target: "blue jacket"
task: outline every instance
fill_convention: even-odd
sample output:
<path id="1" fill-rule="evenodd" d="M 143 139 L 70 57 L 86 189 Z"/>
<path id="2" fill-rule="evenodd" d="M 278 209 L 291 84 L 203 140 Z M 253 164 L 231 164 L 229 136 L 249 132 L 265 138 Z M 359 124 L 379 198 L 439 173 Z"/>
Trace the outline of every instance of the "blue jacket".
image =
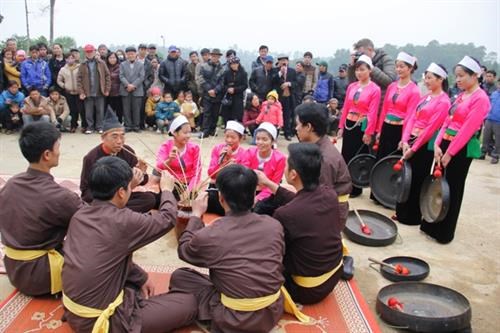
<path id="1" fill-rule="evenodd" d="M 23 107 L 25 97 L 23 93 L 19 92 L 17 94 L 13 95 L 10 91 L 6 90 L 0 94 L 0 111 L 3 110 L 7 109 L 9 106 L 9 104 L 7 104 L 7 100 L 11 100 L 11 102 L 14 102 L 18 104 L 20 108 Z"/>
<path id="2" fill-rule="evenodd" d="M 500 123 L 500 91 L 498 88 L 496 91 L 492 93 L 490 98 L 491 102 L 491 109 L 487 117 L 487 120 Z"/>
<path id="3" fill-rule="evenodd" d="M 170 120 L 174 119 L 174 114 L 180 112 L 180 110 L 179 106 L 175 101 L 169 102 L 162 101 L 157 104 L 156 109 L 155 115 L 156 119 L 163 120 Z"/>
<path id="4" fill-rule="evenodd" d="M 30 58 L 22 62 L 21 67 L 21 82 L 23 86 L 27 89 L 32 87 L 36 87 L 40 89 L 48 89 L 51 82 L 51 72 L 47 62 L 38 58 L 35 62 Z"/>
<path id="5" fill-rule="evenodd" d="M 327 72 L 319 73 L 319 75 L 315 91 L 313 96 L 316 101 L 321 103 L 325 103 L 329 101 L 333 97 L 334 87 L 334 80 L 332 75 Z"/>

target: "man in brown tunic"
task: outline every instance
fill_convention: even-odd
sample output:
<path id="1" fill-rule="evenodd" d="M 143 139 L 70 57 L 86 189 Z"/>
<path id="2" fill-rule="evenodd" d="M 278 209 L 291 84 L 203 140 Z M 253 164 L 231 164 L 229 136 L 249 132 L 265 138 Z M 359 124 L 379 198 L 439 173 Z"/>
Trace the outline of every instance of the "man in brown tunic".
<path id="1" fill-rule="evenodd" d="M 96 319 L 101 315 L 105 322 L 109 322 L 110 332 L 168 332 L 176 328 L 191 324 L 196 315 L 196 300 L 193 295 L 181 293 L 167 293 L 154 296 L 153 285 L 147 273 L 132 261 L 132 255 L 134 251 L 159 238 L 172 229 L 176 220 L 176 202 L 172 193 L 175 179 L 165 172 L 161 175 L 160 186 L 162 191 L 159 211 L 148 214 L 140 214 L 124 207 L 131 193 L 132 170 L 124 160 L 111 156 L 100 159 L 93 167 L 90 176 L 89 183 L 94 199 L 91 205 L 81 209 L 73 216 L 64 245 L 65 261 L 62 275 L 63 281 L 65 316 L 72 329 L 78 332 L 90 332 L 94 329 L 102 328 Z M 90 309 L 94 314 L 91 318 L 85 317 L 81 310 L 82 306 Z M 107 316 L 100 312 L 114 308 Z"/>
<path id="2" fill-rule="evenodd" d="M 328 123 L 326 107 L 321 104 L 311 103 L 309 104 L 303 104 L 296 108 L 296 130 L 299 141 L 311 143 L 316 143 L 319 147 L 323 157 L 320 178 L 320 184 L 324 184 L 330 186 L 337 192 L 339 204 L 341 224 L 344 229 L 349 210 L 348 198 L 352 188 L 352 184 L 350 174 L 346 164 L 342 156 L 327 135 L 327 127 Z M 344 278 L 349 279 L 353 277 L 353 258 L 347 255 L 344 259 Z M 346 247 L 343 251 L 347 252 Z"/>
<path id="3" fill-rule="evenodd" d="M 81 175 L 80 185 L 81 195 L 83 200 L 90 203 L 93 198 L 88 184 L 90 175 L 90 170 L 97 160 L 105 156 L 116 156 L 122 159 L 132 168 L 134 168 L 134 180 L 132 188 L 138 185 L 145 185 L 148 181 L 148 176 L 146 173 L 147 165 L 143 162 L 138 160 L 133 149 L 129 146 L 125 144 L 125 130 L 112 110 L 108 108 L 104 121 L 103 126 L 104 133 L 101 135 L 102 143 L 93 149 L 84 157 Z M 152 192 L 133 192 L 126 206 L 136 212 L 145 212 L 158 207 L 159 196 Z"/>
<path id="4" fill-rule="evenodd" d="M 318 146 L 311 143 L 296 143 L 288 146 L 289 153 L 285 175 L 287 182 L 295 188 L 297 193 L 288 190 L 273 182 L 261 171 L 255 171 L 259 178 L 259 184 L 268 187 L 275 195 L 275 203 L 280 206 L 274 213 L 273 217 L 280 221 L 285 231 L 286 252 L 284 257 L 286 288 L 292 296 L 293 300 L 303 304 L 314 304 L 325 298 L 334 288 L 342 275 L 342 246 L 341 233 L 343 226 L 340 220 L 337 195 L 331 187 L 325 185 L 321 185 L 319 180 L 322 156 Z M 321 277 L 318 281 L 310 282 L 310 277 Z"/>
<path id="5" fill-rule="evenodd" d="M 55 278 L 60 281 L 52 286 L 51 281 L 51 268 L 49 264 L 49 256 L 62 258 L 62 242 L 66 234 L 71 217 L 84 204 L 77 194 L 57 184 L 50 173 L 51 169 L 57 166 L 59 161 L 60 133 L 53 125 L 43 122 L 35 122 L 25 127 L 21 133 L 19 143 L 22 154 L 28 160 L 29 164 L 27 171 L 19 174 L 10 179 L 0 192 L 0 231 L 2 238 L 2 242 L 6 247 L 5 265 L 8 277 L 13 286 L 17 288 L 26 295 L 35 296 L 61 292 L 60 275 L 61 266 L 52 271 Z M 15 259 L 20 253 L 27 254 L 26 250 L 51 250 L 52 254 L 39 253 L 34 256 L 42 255 L 33 259 Z"/>
<path id="6" fill-rule="evenodd" d="M 210 272 L 209 276 L 187 268 L 178 269 L 173 273 L 170 284 L 171 291 L 182 291 L 194 294 L 198 301 L 198 320 L 211 320 L 211 332 L 269 332 L 279 320 L 283 312 L 283 297 L 279 291 L 284 281 L 282 273 L 282 262 L 284 251 L 284 240 L 283 229 L 279 222 L 269 216 L 251 213 L 250 209 L 253 205 L 258 177 L 251 170 L 240 165 L 231 165 L 222 170 L 217 177 L 216 184 L 220 192 L 219 200 L 227 214 L 205 228 L 200 216 L 206 211 L 207 203 L 206 192 L 193 203 L 193 215 L 179 240 L 178 254 L 181 259 L 196 266 L 208 268 Z M 246 298 L 253 299 L 271 295 L 277 295 L 275 299 L 260 309 L 242 311 L 234 310 L 234 306 L 226 301 L 226 298 L 241 300 Z"/>

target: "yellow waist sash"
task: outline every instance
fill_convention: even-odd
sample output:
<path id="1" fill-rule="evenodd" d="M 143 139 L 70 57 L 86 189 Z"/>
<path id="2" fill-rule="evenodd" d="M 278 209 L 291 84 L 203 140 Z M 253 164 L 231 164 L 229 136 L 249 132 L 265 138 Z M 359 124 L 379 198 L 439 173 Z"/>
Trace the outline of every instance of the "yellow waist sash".
<path id="1" fill-rule="evenodd" d="M 19 250 L 15 249 L 5 246 L 5 255 L 10 258 L 14 260 L 23 261 L 28 261 L 36 259 L 41 257 L 45 255 L 48 255 L 50 269 L 51 281 L 51 294 L 56 294 L 62 290 L 62 279 L 61 277 L 64 260 L 63 256 L 57 251 L 55 249 L 47 250 Z"/>
<path id="2" fill-rule="evenodd" d="M 102 310 L 89 307 L 77 304 L 68 297 L 63 293 L 62 301 L 66 309 L 76 315 L 80 317 L 87 318 L 97 318 L 92 330 L 92 333 L 105 333 L 109 332 L 109 321 L 110 317 L 114 314 L 116 308 L 123 303 L 124 291 L 122 290 L 117 297 L 113 302 L 109 304 L 107 308 Z"/>
<path id="3" fill-rule="evenodd" d="M 333 269 L 330 271 L 319 276 L 313 277 L 308 277 L 292 275 L 292 278 L 295 283 L 300 286 L 306 288 L 313 288 L 321 285 L 325 282 L 331 277 L 339 270 L 343 263 L 342 259 L 337 266 Z"/>
<path id="4" fill-rule="evenodd" d="M 349 198 L 349 194 L 346 194 L 338 196 L 338 202 L 341 203 L 348 202 Z"/>
<path id="5" fill-rule="evenodd" d="M 255 298 L 244 298 L 240 299 L 232 298 L 221 293 L 221 301 L 224 306 L 233 310 L 238 311 L 243 311 L 248 312 L 253 311 L 257 311 L 267 307 L 277 301 L 281 293 L 283 294 L 284 298 L 284 306 L 285 312 L 293 315 L 300 321 L 306 323 L 312 321 L 312 318 L 300 312 L 296 305 L 293 301 L 290 295 L 283 285 L 277 292 L 271 295 Z"/>

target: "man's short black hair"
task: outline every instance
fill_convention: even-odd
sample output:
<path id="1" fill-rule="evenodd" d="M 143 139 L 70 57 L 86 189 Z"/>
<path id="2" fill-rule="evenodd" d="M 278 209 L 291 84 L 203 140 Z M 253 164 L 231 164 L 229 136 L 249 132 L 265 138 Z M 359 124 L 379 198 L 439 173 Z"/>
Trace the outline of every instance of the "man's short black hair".
<path id="1" fill-rule="evenodd" d="M 238 164 L 226 166 L 219 174 L 216 179 L 216 185 L 220 193 L 229 206 L 232 212 L 244 212 L 250 210 L 254 203 L 255 194 L 257 183 L 257 175 L 250 169 Z"/>
<path id="2" fill-rule="evenodd" d="M 7 83 L 6 89 L 7 87 L 7 89 L 15 85 L 19 87 L 20 87 L 19 83 L 17 81 L 13 80 L 9 80 Z"/>
<path id="3" fill-rule="evenodd" d="M 37 45 L 31 45 L 29 48 L 29 52 L 35 51 L 39 51 L 39 46 Z"/>
<path id="4" fill-rule="evenodd" d="M 194 53 L 194 55 L 198 56 L 198 52 L 196 51 L 192 51 L 189 53 L 189 57 L 191 57 Z"/>
<path id="5" fill-rule="evenodd" d="M 313 56 L 311 52 L 309 51 L 308 51 L 304 53 L 303 57 L 308 57 L 313 58 Z"/>
<path id="6" fill-rule="evenodd" d="M 44 48 L 48 50 L 48 48 L 47 44 L 46 44 L 42 42 L 38 43 L 37 45 L 39 49 Z"/>
<path id="7" fill-rule="evenodd" d="M 226 57 L 235 56 L 236 56 L 236 51 L 232 49 L 230 49 L 226 51 Z"/>
<path id="8" fill-rule="evenodd" d="M 293 143 L 288 146 L 288 150 L 289 154 L 288 159 L 288 170 L 295 170 L 299 175 L 305 191 L 310 191 L 315 190 L 319 184 L 320 170 L 321 172 L 322 155 L 318 146 L 313 143 Z"/>
<path id="9" fill-rule="evenodd" d="M 24 127 L 20 135 L 19 142 L 20 149 L 23 155 L 29 163 L 38 163 L 46 150 L 52 150 L 56 141 L 60 139 L 61 135 L 60 131 L 53 125 L 47 122 L 38 121 L 31 123 Z"/>
<path id="10" fill-rule="evenodd" d="M 495 70 L 488 70 L 487 69 L 486 74 L 492 74 L 495 78 L 497 74 Z"/>
<path id="11" fill-rule="evenodd" d="M 130 182 L 133 176 L 132 170 L 126 162 L 120 158 L 115 156 L 107 156 L 99 159 L 92 168 L 90 174 L 89 185 L 93 198 L 100 200 L 108 200 L 112 199 L 116 192 L 121 188 L 127 189 Z"/>
<path id="12" fill-rule="evenodd" d="M 324 105 L 319 103 L 306 103 L 298 106 L 295 110 L 297 116 L 300 122 L 304 125 L 311 124 L 313 131 L 320 137 L 324 136 L 327 131 L 327 126 L 328 120 L 327 115 L 328 111 Z"/>
<path id="13" fill-rule="evenodd" d="M 259 51 L 260 51 L 264 49 L 269 50 L 268 46 L 264 45 L 262 45 L 259 47 Z"/>

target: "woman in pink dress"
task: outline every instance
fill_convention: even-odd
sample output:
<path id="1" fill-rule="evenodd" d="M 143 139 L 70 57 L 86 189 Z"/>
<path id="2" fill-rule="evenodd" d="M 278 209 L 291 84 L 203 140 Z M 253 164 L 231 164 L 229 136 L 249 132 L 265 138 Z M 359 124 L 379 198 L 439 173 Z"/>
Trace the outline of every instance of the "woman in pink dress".
<path id="1" fill-rule="evenodd" d="M 430 93 L 422 97 L 415 108 L 409 111 L 401 140 L 400 146 L 403 150 L 404 158 L 410 165 L 412 170 L 412 175 L 410 192 L 408 200 L 403 203 L 397 203 L 396 208 L 396 219 L 400 222 L 407 225 L 419 225 L 422 220 L 420 209 L 420 203 L 419 199 L 422 185 L 427 175 L 429 175 L 432 164 L 433 158 L 434 139 L 443 123 L 447 115 L 451 104 L 447 94 L 448 88 L 448 84 L 447 73 L 444 67 L 431 62 L 425 73 L 425 84 Z"/>
<path id="2" fill-rule="evenodd" d="M 428 223 L 423 221 L 420 229 L 440 243 L 446 244 L 453 240 L 463 197 L 466 178 L 472 159 L 480 157 L 480 150 L 479 133 L 484 120 L 490 109 L 490 102 L 488 96 L 480 87 L 478 79 L 481 74 L 480 64 L 473 58 L 465 56 L 457 65 L 454 70 L 458 87 L 462 90 L 450 109 L 449 114 L 441 128 L 434 145 L 434 155 L 437 162 L 441 164 L 444 169 L 443 176 L 448 182 L 450 189 L 450 202 L 447 216 L 441 221 L 437 223 Z"/>
<path id="3" fill-rule="evenodd" d="M 278 150 L 273 148 L 275 142 L 278 134 L 276 128 L 272 123 L 264 122 L 259 125 L 255 132 L 256 136 L 256 147 L 249 148 L 247 155 L 248 167 L 254 170 L 260 170 L 264 172 L 269 179 L 276 183 L 280 183 L 284 174 L 286 163 L 286 157 Z M 274 197 L 268 188 L 258 188 L 255 200 L 254 213 L 272 215 L 277 206 L 273 204 Z"/>
<path id="4" fill-rule="evenodd" d="M 373 67 L 371 59 L 365 55 L 361 55 L 355 64 L 355 74 L 358 81 L 351 83 L 347 88 L 345 100 L 339 125 L 338 138 L 343 138 L 341 153 L 347 165 L 350 160 L 358 154 L 368 153 L 368 145 L 371 144 L 377 125 L 377 114 L 381 96 L 381 91 L 378 85 L 371 81 L 370 76 Z M 362 194 L 362 188 L 353 186 L 351 193 L 351 197 L 356 197 Z"/>
<path id="5" fill-rule="evenodd" d="M 244 126 L 238 122 L 232 120 L 227 122 L 224 133 L 224 142 L 217 145 L 212 149 L 210 164 L 208 170 L 208 174 L 211 179 L 208 190 L 209 194 L 207 212 L 214 213 L 220 215 L 225 215 L 224 208 L 220 205 L 218 192 L 215 185 L 215 180 L 221 167 L 231 162 L 243 165 L 248 166 L 246 149 L 241 146 L 244 136 Z"/>
<path id="6" fill-rule="evenodd" d="M 173 139 L 168 140 L 161 145 L 158 151 L 156 166 L 158 170 L 167 170 L 174 176 L 184 189 L 183 191 L 194 189 L 198 185 L 201 175 L 201 171 L 200 149 L 198 145 L 190 142 L 191 130 L 188 119 L 181 115 L 172 120 L 169 130 L 169 134 L 173 136 Z M 182 193 L 175 192 L 178 201 Z"/>

